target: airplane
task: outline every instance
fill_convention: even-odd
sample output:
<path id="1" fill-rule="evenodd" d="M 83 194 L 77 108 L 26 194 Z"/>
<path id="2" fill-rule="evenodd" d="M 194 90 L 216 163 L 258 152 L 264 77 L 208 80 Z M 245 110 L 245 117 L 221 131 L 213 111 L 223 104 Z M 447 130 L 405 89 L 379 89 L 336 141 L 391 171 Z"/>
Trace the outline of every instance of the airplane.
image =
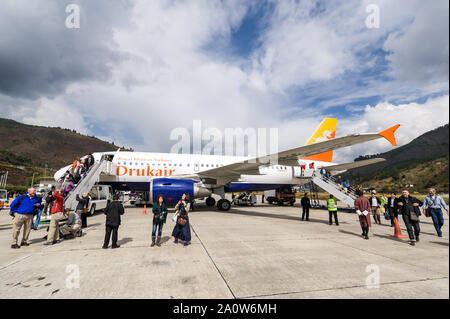
<path id="1" fill-rule="evenodd" d="M 382 138 L 388 140 L 393 146 L 397 146 L 394 133 L 400 125 L 396 125 L 378 133 L 352 134 L 346 136 L 335 138 L 337 119 L 325 118 L 304 146 L 298 147 L 284 151 L 259 157 L 192 154 L 136 152 L 103 152 L 93 153 L 96 163 L 106 156 L 112 157 L 106 171 L 99 176 L 98 184 L 110 185 L 114 191 L 148 191 L 151 204 L 160 193 L 165 197 L 168 205 L 175 205 L 183 193 L 188 193 L 191 199 L 206 199 L 206 205 L 212 207 L 216 205 L 216 201 L 211 195 L 219 195 L 221 199 L 217 201 L 217 209 L 224 211 L 231 209 L 231 202 L 225 198 L 225 193 L 229 192 L 258 191 L 270 190 L 286 186 L 303 185 L 311 181 L 315 173 L 319 169 L 324 168 L 336 175 L 352 168 L 364 166 L 383 161 L 382 157 L 341 164 L 332 162 L 333 150 Z M 58 181 L 72 165 L 68 165 L 57 171 L 54 176 Z M 270 159 L 277 159 L 277 164 L 271 164 Z"/>

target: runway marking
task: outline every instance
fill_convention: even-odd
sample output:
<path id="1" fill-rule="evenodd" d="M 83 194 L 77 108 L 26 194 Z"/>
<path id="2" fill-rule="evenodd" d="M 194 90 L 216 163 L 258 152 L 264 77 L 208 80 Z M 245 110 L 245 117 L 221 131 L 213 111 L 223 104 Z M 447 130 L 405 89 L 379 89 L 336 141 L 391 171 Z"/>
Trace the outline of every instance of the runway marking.
<path id="1" fill-rule="evenodd" d="M 367 286 L 365 285 L 353 285 L 355 286 L 351 286 L 332 288 L 328 288 L 313 290 L 296 291 L 271 294 L 259 295 L 241 297 L 239 298 L 245 299 L 258 298 L 276 296 L 286 295 L 293 294 L 299 294 L 313 292 L 331 291 L 336 290 L 340 290 L 356 288 L 364 288 Z M 450 278 L 447 276 L 445 277 L 435 278 L 431 278 L 412 280 L 393 282 L 380 283 L 379 285 L 381 286 L 385 286 L 395 284 L 412 283 L 419 282 L 434 281 L 439 280 L 446 279 Z"/>
<path id="2" fill-rule="evenodd" d="M 0 270 L 2 270 L 8 267 L 21 261 L 30 257 L 32 256 L 30 255 L 26 255 L 24 256 L 23 256 L 1 267 L 0 266 Z"/>
<path id="3" fill-rule="evenodd" d="M 191 225 L 192 230 L 197 237 L 201 245 L 210 259 L 216 269 L 220 275 L 222 279 L 226 285 L 234 299 L 236 299 L 236 297 L 234 293 L 226 280 L 222 273 L 218 267 L 207 249 L 203 243 L 201 239 L 196 232 L 193 226 Z"/>

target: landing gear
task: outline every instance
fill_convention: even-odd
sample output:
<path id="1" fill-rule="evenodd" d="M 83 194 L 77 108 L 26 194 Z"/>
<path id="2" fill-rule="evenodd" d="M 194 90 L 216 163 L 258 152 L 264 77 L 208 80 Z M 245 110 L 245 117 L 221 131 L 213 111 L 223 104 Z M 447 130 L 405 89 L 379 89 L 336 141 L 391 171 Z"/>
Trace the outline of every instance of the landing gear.
<path id="1" fill-rule="evenodd" d="M 210 197 L 208 197 L 205 202 L 208 207 L 212 207 L 214 206 L 216 202 L 214 198 Z"/>
<path id="2" fill-rule="evenodd" d="M 219 210 L 224 211 L 228 211 L 231 207 L 231 202 L 229 200 L 225 199 L 221 199 L 217 202 L 217 206 Z"/>

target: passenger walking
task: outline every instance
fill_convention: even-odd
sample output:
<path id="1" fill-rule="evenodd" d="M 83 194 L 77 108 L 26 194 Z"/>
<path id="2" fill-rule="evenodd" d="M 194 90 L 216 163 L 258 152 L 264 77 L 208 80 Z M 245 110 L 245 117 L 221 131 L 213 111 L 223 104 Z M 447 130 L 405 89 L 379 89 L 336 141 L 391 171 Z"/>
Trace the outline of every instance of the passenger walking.
<path id="1" fill-rule="evenodd" d="M 403 218 L 409 237 L 410 241 L 410 245 L 415 245 L 415 242 L 419 242 L 420 228 L 420 222 L 419 218 L 421 214 L 419 206 L 424 205 L 421 201 L 414 197 L 410 196 L 409 191 L 407 190 L 403 190 L 402 193 L 398 200 L 398 206 Z"/>
<path id="2" fill-rule="evenodd" d="M 69 176 L 67 176 L 61 187 L 62 192 L 63 196 L 66 196 L 75 186 L 75 185 L 71 180 Z M 75 176 L 74 179 L 76 180 Z"/>
<path id="3" fill-rule="evenodd" d="M 327 178 L 327 172 L 325 168 L 322 168 L 320 171 L 320 173 L 322 177 L 322 178 L 325 182 Z"/>
<path id="4" fill-rule="evenodd" d="M 191 239 L 191 234 L 190 229 L 189 218 L 188 213 L 190 208 L 189 195 L 186 193 L 184 193 L 181 199 L 175 207 L 176 212 L 175 215 L 177 216 L 176 220 L 176 224 L 173 230 L 172 235 L 174 238 L 174 243 L 177 244 L 179 239 L 184 240 L 184 246 L 188 245 Z"/>
<path id="5" fill-rule="evenodd" d="M 368 235 L 369 231 L 369 229 L 371 226 L 371 220 L 370 216 L 371 206 L 369 200 L 363 196 L 363 192 L 360 190 L 356 190 L 356 194 L 358 197 L 354 202 L 354 206 L 359 219 L 362 230 L 362 235 L 364 239 L 369 239 Z"/>
<path id="6" fill-rule="evenodd" d="M 155 204 L 153 205 L 152 210 L 154 215 L 153 219 L 152 242 L 151 247 L 155 246 L 155 241 L 156 239 L 156 244 L 159 248 L 161 245 L 161 241 L 163 226 L 166 221 L 168 212 L 165 199 L 163 195 L 159 195 Z M 158 229 L 158 233 L 156 235 L 156 233 Z"/>
<path id="7" fill-rule="evenodd" d="M 304 195 L 301 200 L 302 212 L 302 222 L 306 216 L 306 221 L 309 221 L 309 212 L 311 205 L 309 197 L 307 192 L 305 192 Z"/>
<path id="8" fill-rule="evenodd" d="M 381 224 L 381 217 L 380 219 L 381 212 L 380 208 L 381 206 L 381 202 L 379 198 L 377 197 L 376 196 L 376 192 L 372 190 L 371 195 L 370 201 L 371 207 L 371 212 L 373 216 L 375 223 L 382 225 Z"/>
<path id="9" fill-rule="evenodd" d="M 16 250 L 22 246 L 29 246 L 28 240 L 31 229 L 31 226 L 35 209 L 41 205 L 41 200 L 36 194 L 36 189 L 31 188 L 27 190 L 27 194 L 16 197 L 10 206 L 10 213 L 14 216 L 13 223 L 13 230 L 11 248 Z M 20 247 L 18 244 L 18 238 L 20 233 L 23 226 L 23 235 Z"/>
<path id="10" fill-rule="evenodd" d="M 108 204 L 103 213 L 106 215 L 106 220 L 105 227 L 106 225 L 104 243 L 102 247 L 103 249 L 107 249 L 108 247 L 112 232 L 112 249 L 121 247 L 117 244 L 118 236 L 118 229 L 121 223 L 121 217 L 124 213 L 124 208 L 117 195 L 113 195 L 113 201 Z"/>
<path id="11" fill-rule="evenodd" d="M 51 212 L 51 217 L 49 229 L 47 237 L 47 242 L 43 245 L 52 245 L 58 243 L 60 240 L 59 225 L 59 221 L 63 219 L 64 217 L 63 209 L 64 199 L 59 190 L 54 190 L 53 197 L 55 198 L 53 206 Z"/>
<path id="12" fill-rule="evenodd" d="M 43 210 L 43 214 L 46 215 L 47 215 L 48 211 L 51 211 L 53 204 L 54 199 L 53 196 L 53 192 L 54 192 L 56 188 L 55 186 L 51 186 L 51 188 L 44 199 L 45 201 L 44 207 Z"/>
<path id="13" fill-rule="evenodd" d="M 389 197 L 386 204 L 386 208 L 389 214 L 391 222 L 391 227 L 394 227 L 395 225 L 395 221 L 396 217 L 398 220 L 398 207 L 397 203 L 398 199 L 396 197 L 396 193 L 394 192 L 392 192 L 390 198 Z"/>
<path id="14" fill-rule="evenodd" d="M 341 190 L 343 179 L 342 181 L 342 176 L 339 175 L 336 179 L 335 182 L 335 184 L 336 182 L 339 186 Z"/>
<path id="15" fill-rule="evenodd" d="M 76 207 L 76 212 L 79 216 L 81 221 L 81 227 L 86 229 L 87 225 L 87 212 L 89 200 L 89 193 L 84 193 L 80 198 L 78 193 L 76 196 L 76 201 L 77 199 L 78 203 Z"/>
<path id="16" fill-rule="evenodd" d="M 439 237 L 442 237 L 442 231 L 441 229 L 444 224 L 444 219 L 442 209 L 443 208 L 448 215 L 448 207 L 442 197 L 436 194 L 436 190 L 433 188 L 429 188 L 429 195 L 425 199 L 423 204 L 423 208 L 426 213 L 427 214 L 432 217 L 433 223 L 437 233 Z"/>
<path id="17" fill-rule="evenodd" d="M 34 230 L 38 230 L 39 225 L 43 210 L 42 211 L 41 207 L 37 207 L 35 210 L 35 213 L 37 210 L 36 219 L 33 224 L 33 221 L 31 227 Z"/>
<path id="18" fill-rule="evenodd" d="M 336 200 L 335 200 L 333 195 L 331 193 L 327 203 L 329 214 L 329 225 L 332 225 L 332 218 L 334 214 L 334 218 L 336 226 L 340 226 L 339 225 L 337 214 L 337 209 L 338 211 Z"/>
<path id="19" fill-rule="evenodd" d="M 347 180 L 342 183 L 343 189 L 346 194 L 348 193 L 348 190 L 350 186 L 348 181 Z"/>
<path id="20" fill-rule="evenodd" d="M 380 208 L 381 212 L 384 216 L 387 221 L 388 219 L 389 221 L 390 217 L 388 210 L 386 209 L 387 207 L 387 199 L 388 201 L 386 194 L 382 194 L 382 196 L 380 198 Z"/>
<path id="21" fill-rule="evenodd" d="M 89 154 L 87 160 L 89 167 L 89 169 L 92 168 L 95 162 L 95 160 L 92 154 Z"/>
<path id="22" fill-rule="evenodd" d="M 68 208 L 65 213 L 68 219 L 66 223 L 60 227 L 60 230 L 64 237 L 65 236 L 69 236 L 73 237 L 82 235 L 81 224 L 81 220 L 79 216 L 80 215 L 75 212 L 71 212 Z"/>

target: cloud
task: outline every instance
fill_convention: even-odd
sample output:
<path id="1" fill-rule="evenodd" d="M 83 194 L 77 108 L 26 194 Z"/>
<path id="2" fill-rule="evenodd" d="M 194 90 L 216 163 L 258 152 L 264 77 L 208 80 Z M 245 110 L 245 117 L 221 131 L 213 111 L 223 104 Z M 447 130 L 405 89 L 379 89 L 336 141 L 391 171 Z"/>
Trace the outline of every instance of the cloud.
<path id="1" fill-rule="evenodd" d="M 384 45 L 385 49 L 391 53 L 386 57 L 391 63 L 392 71 L 395 77 L 401 81 L 426 86 L 440 84 L 448 89 L 449 65 L 449 18 L 448 14 L 449 6 L 449 2 L 445 0 L 437 0 L 438 5 L 431 5 L 422 1 L 411 3 L 416 8 L 413 22 L 404 30 L 392 33 L 388 37 Z"/>
<path id="2" fill-rule="evenodd" d="M 226 128 L 279 128 L 280 149 L 302 145 L 325 116 L 339 117 L 338 130 L 378 131 L 372 110 L 384 112 L 387 105 L 395 106 L 393 116 L 409 116 L 408 109 L 432 104 L 411 103 L 432 96 L 448 96 L 448 81 L 444 79 L 445 71 L 426 78 L 410 76 L 422 83 L 413 85 L 405 81 L 408 64 L 420 62 L 417 72 L 430 66 L 443 64 L 434 54 L 427 56 L 414 49 L 414 35 L 429 34 L 433 29 L 428 22 L 442 6 L 438 3 L 427 13 L 417 2 L 366 1 L 325 2 L 269 1 L 271 11 L 264 13 L 264 21 L 251 52 L 243 58 L 230 48 L 234 34 L 257 1 L 214 1 L 204 0 L 182 1 L 158 1 L 131 0 L 127 1 L 75 1 L 81 5 L 81 30 L 69 30 L 64 27 L 64 5 L 56 2 L 46 2 L 40 5 L 21 1 L 7 1 L 0 13 L 0 30 L 6 30 L 3 24 L 11 25 L 16 18 L 24 22 L 22 28 L 0 32 L 0 73 L 8 75 L 0 79 L 0 115 L 33 124 L 68 127 L 143 151 L 168 152 L 174 143 L 169 138 L 171 130 L 178 127 L 191 128 L 193 120 L 201 119 L 203 127 L 215 127 L 222 131 Z M 364 7 L 373 2 L 381 6 L 381 29 L 367 29 L 364 22 L 367 15 Z M 378 146 L 365 149 L 352 148 L 335 157 L 345 159 L 385 147 L 386 142 Z M 440 49 L 448 45 L 448 38 L 440 44 L 434 39 L 428 43 Z M 410 51 L 394 44 L 397 40 L 410 47 Z M 399 61 L 404 54 L 410 55 L 403 66 Z M 441 123 L 434 119 L 424 129 Z M 379 126 L 385 128 L 390 123 L 386 118 Z"/>
<path id="3" fill-rule="evenodd" d="M 387 102 L 383 102 L 373 106 L 366 106 L 364 113 L 355 117 L 338 121 L 338 136 L 342 136 L 355 133 L 364 133 L 368 132 L 373 133 L 379 132 L 397 124 L 401 125 L 395 135 L 399 146 L 407 144 L 415 138 L 425 133 L 438 127 L 449 123 L 449 95 L 445 95 L 437 98 L 431 98 L 423 103 L 412 103 L 396 105 Z M 375 154 L 387 151 L 393 148 L 390 143 L 383 139 L 378 140 L 340 150 L 336 152 L 336 160 L 341 161 L 351 161 L 359 155 Z"/>
<path id="4" fill-rule="evenodd" d="M 56 96 L 61 94 L 68 84 L 81 81 L 105 81 L 111 76 L 114 66 L 127 57 L 113 41 L 113 29 L 124 26 L 122 22 L 129 19 L 129 13 L 131 8 L 130 1 L 120 0 L 112 6 L 109 1 L 70 1 L 80 6 L 81 13 L 81 27 L 77 29 L 69 29 L 64 25 L 67 15 L 65 11 L 66 3 L 59 1 L 38 1 L 8 0 L 2 2 L 0 13 L 0 86 L 0 93 L 11 96 L 35 99 L 41 96 Z"/>

